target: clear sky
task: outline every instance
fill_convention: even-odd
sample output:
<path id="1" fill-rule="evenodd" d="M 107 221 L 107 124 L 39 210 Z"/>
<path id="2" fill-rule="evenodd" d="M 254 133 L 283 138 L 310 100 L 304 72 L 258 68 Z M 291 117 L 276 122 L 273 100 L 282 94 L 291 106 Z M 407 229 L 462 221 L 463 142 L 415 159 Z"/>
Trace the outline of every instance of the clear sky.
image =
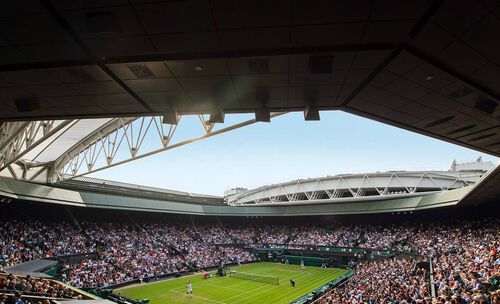
<path id="1" fill-rule="evenodd" d="M 253 188 L 264 185 L 304 178 L 339 174 L 397 170 L 448 170 L 454 158 L 460 161 L 473 161 L 479 156 L 497 163 L 497 158 L 468 149 L 339 111 L 321 112 L 321 121 L 304 121 L 302 113 L 289 113 L 272 119 L 272 123 L 258 123 L 180 147 L 152 156 L 98 172 L 90 176 L 131 183 L 206 194 L 222 195 L 224 190 L 235 187 Z M 201 126 L 197 116 L 183 117 L 173 140 L 181 140 L 192 135 L 201 135 Z M 226 115 L 226 125 L 252 118 L 252 115 Z M 142 147 L 147 149 L 156 146 L 157 142 L 152 138 L 148 138 Z"/>

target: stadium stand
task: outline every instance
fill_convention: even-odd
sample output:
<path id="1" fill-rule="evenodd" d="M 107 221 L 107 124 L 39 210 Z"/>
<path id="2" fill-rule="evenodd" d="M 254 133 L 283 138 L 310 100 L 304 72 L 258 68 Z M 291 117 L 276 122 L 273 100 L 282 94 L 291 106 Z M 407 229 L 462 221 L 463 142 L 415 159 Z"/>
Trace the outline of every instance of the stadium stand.
<path id="1" fill-rule="evenodd" d="M 253 253 L 253 249 L 265 247 L 302 248 L 317 248 L 321 245 L 372 250 L 372 258 L 360 255 L 349 259 L 349 266 L 357 272 L 346 284 L 332 290 L 316 303 L 462 303 L 453 299 L 460 299 L 469 303 L 497 303 L 500 274 L 500 239 L 500 221 L 498 217 L 488 217 L 484 214 L 478 217 L 439 216 L 429 219 L 427 215 L 395 215 L 392 221 L 367 221 L 363 219 L 342 218 L 334 220 L 313 221 L 306 218 L 292 221 L 261 219 L 238 219 L 238 226 L 234 221 L 196 220 L 192 218 L 177 216 L 176 221 L 167 217 L 167 222 L 150 222 L 154 220 L 129 213 L 126 221 L 121 211 L 106 221 L 89 221 L 83 215 L 77 225 L 65 220 L 63 215 L 56 223 L 37 217 L 17 216 L 10 207 L 3 207 L 0 225 L 0 249 L 2 267 L 40 258 L 47 258 L 93 251 L 97 256 L 70 262 L 63 263 L 59 276 L 62 281 L 76 287 L 89 288 L 110 286 L 136 280 L 144 280 L 155 275 L 180 274 L 198 269 L 216 266 L 221 262 L 229 264 L 254 261 L 258 258 Z M 373 258 L 373 254 L 383 250 L 412 253 L 411 258 L 394 255 L 379 259 Z M 2 279 L 0 286 L 14 290 L 26 290 L 22 279 L 13 283 Z M 65 296 L 66 289 L 41 289 L 49 295 Z M 423 266 L 432 263 L 432 283 L 429 268 Z M 156 215 L 155 220 L 163 218 Z"/>
<path id="2" fill-rule="evenodd" d="M 17 276 L 13 274 L 4 274 L 0 273 L 0 303 L 18 303 L 17 300 L 21 299 L 25 303 L 42 303 L 46 304 L 51 303 L 55 300 L 66 299 L 73 299 L 77 300 L 88 299 L 95 299 L 91 295 L 77 290 L 55 280 L 44 278 L 36 278 L 29 275 L 25 276 Z"/>

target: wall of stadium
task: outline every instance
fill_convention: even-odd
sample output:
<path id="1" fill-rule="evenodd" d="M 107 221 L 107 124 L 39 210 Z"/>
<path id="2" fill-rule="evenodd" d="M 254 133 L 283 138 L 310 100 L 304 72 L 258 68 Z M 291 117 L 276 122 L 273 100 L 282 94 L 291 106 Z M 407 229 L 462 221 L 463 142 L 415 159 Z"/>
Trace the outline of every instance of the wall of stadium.
<path id="1" fill-rule="evenodd" d="M 0 178 L 0 195 L 14 199 L 18 199 L 56 204 L 63 204 L 77 206 L 84 208 L 101 208 L 185 214 L 223 216 L 291 216 L 314 215 L 359 214 L 389 212 L 417 211 L 417 210 L 455 205 L 475 187 L 469 186 L 457 189 L 439 192 L 427 193 L 405 197 L 394 197 L 383 199 L 369 199 L 342 201 L 333 201 L 318 203 L 311 202 L 284 206 L 275 205 L 271 206 L 251 206 L 205 205 L 127 196 L 121 195 L 87 191 L 80 191 L 57 188 L 51 186 L 25 182 L 7 178 Z"/>

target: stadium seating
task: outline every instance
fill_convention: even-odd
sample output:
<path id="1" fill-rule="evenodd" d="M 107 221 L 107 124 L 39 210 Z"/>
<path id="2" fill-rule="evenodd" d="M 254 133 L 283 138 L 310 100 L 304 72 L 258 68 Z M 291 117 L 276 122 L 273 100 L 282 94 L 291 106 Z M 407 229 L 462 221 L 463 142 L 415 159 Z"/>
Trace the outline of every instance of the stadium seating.
<path id="1" fill-rule="evenodd" d="M 42 303 L 47 304 L 52 303 L 52 300 L 69 299 L 75 299 L 79 300 L 92 298 L 86 294 L 64 285 L 54 280 L 42 278 L 35 278 L 29 275 L 25 276 L 18 276 L 11 274 L 4 274 L 0 273 L 0 303 L 8 303 L 17 299 L 21 299 L 25 303 Z"/>
<path id="2" fill-rule="evenodd" d="M 500 262 L 499 250 L 500 220 L 496 217 L 490 218 L 428 221 L 412 220 L 395 224 L 355 224 L 338 221 L 334 223 L 303 223 L 299 224 L 261 223 L 253 225 L 251 221 L 237 225 L 233 223 L 197 223 L 185 221 L 163 223 L 137 220 L 132 222 L 108 221 L 81 221 L 78 225 L 62 220 L 55 222 L 11 216 L 0 218 L 0 238 L 1 268 L 37 258 L 91 252 L 97 256 L 83 259 L 78 263 L 65 263 L 61 273 L 61 280 L 73 286 L 89 288 L 108 286 L 134 280 L 144 280 L 148 277 L 212 267 L 221 263 L 242 263 L 256 260 L 250 249 L 271 246 L 297 247 L 325 245 L 377 249 L 387 249 L 413 253 L 421 257 L 417 260 L 396 258 L 368 261 L 351 260 L 350 265 L 356 271 L 356 275 L 346 283 L 319 299 L 317 303 L 463 303 L 452 300 L 460 298 L 469 303 L 493 303 L 494 293 L 499 288 Z M 432 281 L 428 269 L 415 267 L 416 262 L 431 259 L 433 268 Z"/>

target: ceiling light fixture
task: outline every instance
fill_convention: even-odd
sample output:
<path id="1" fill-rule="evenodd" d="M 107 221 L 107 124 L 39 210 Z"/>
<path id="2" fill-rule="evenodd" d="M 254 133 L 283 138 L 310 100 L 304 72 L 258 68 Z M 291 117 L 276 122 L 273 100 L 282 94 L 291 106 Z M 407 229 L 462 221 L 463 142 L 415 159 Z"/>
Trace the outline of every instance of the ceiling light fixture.
<path id="1" fill-rule="evenodd" d="M 222 109 L 219 109 L 211 111 L 209 120 L 207 121 L 210 123 L 224 123 L 225 115 L 224 111 Z"/>
<path id="2" fill-rule="evenodd" d="M 320 119 L 320 115 L 319 110 L 317 106 L 310 104 L 312 105 L 308 105 L 304 110 L 304 119 L 307 121 L 319 121 Z"/>
<path id="3" fill-rule="evenodd" d="M 165 124 L 178 125 L 180 117 L 180 116 L 177 111 L 172 109 L 173 110 L 168 110 L 164 116 L 163 117 L 162 122 Z"/>
<path id="4" fill-rule="evenodd" d="M 203 70 L 203 67 L 199 66 L 195 66 L 194 69 L 199 72 Z"/>

